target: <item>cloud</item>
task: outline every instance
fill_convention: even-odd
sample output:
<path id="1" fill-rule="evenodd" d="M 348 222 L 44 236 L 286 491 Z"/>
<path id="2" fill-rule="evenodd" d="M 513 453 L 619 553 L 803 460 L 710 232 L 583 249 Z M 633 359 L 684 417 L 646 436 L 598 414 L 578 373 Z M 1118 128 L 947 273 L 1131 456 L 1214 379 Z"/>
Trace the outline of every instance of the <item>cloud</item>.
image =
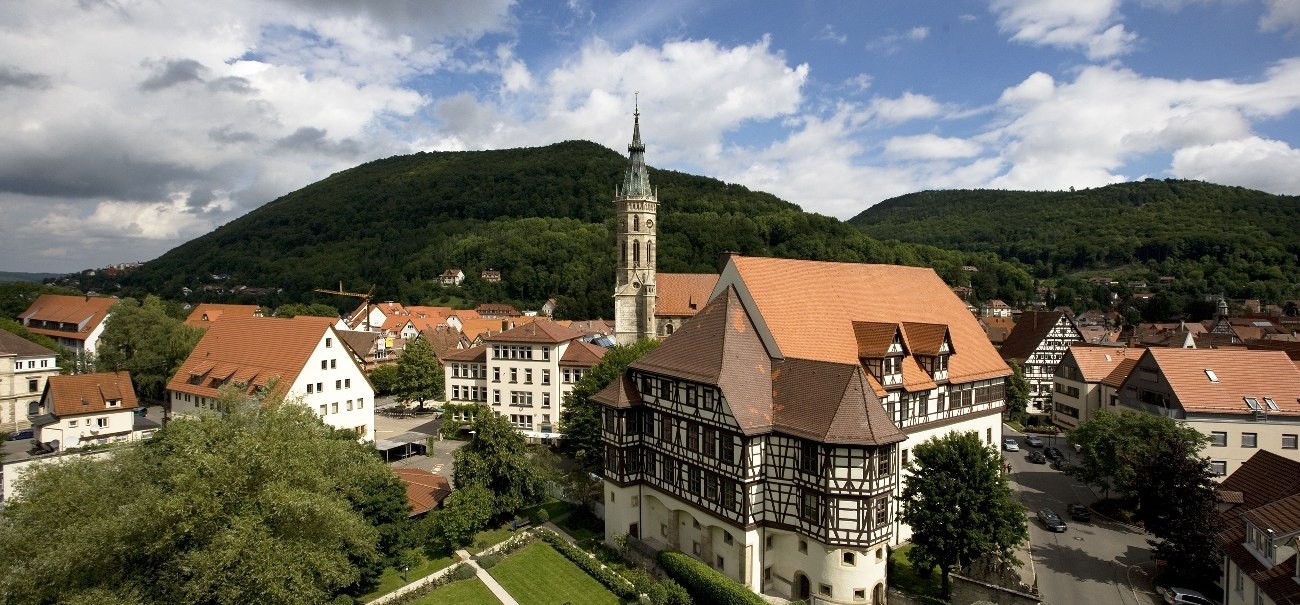
<path id="1" fill-rule="evenodd" d="M 886 122 L 897 123 L 940 116 L 944 111 L 943 106 L 929 96 L 907 92 L 896 98 L 877 97 L 872 100 L 869 106 L 869 112 L 875 118 Z"/>
<path id="2" fill-rule="evenodd" d="M 970 158 L 979 155 L 981 151 L 981 145 L 974 141 L 957 138 L 946 138 L 931 134 L 894 137 L 885 142 L 885 157 L 903 159 L 918 159 L 925 160 Z"/>
<path id="3" fill-rule="evenodd" d="M 836 32 L 832 25 L 827 24 L 815 38 L 815 40 L 833 42 L 839 44 L 843 44 L 847 42 L 847 35 Z"/>
<path id="4" fill-rule="evenodd" d="M 159 90 L 187 82 L 195 81 L 199 82 L 203 81 L 202 74 L 208 70 L 197 61 L 190 59 L 181 59 L 177 60 L 166 60 L 158 62 L 145 61 L 146 65 L 153 63 L 153 75 L 141 82 L 139 88 L 144 91 L 154 91 Z"/>
<path id="5" fill-rule="evenodd" d="M 1112 58 L 1130 52 L 1137 41 L 1137 35 L 1127 30 L 1119 20 L 1118 10 L 1120 0 L 990 0 L 990 9 L 997 17 L 1000 30 L 1012 34 L 1012 40 L 1033 45 L 1083 51 L 1088 58 L 1095 60 Z"/>
<path id="6" fill-rule="evenodd" d="M 1185 147 L 1174 152 L 1172 164 L 1172 174 L 1180 178 L 1195 179 L 1224 184 L 1244 186 L 1282 194 L 1300 195 L 1300 151 L 1281 141 L 1264 139 L 1256 137 Z"/>
<path id="7" fill-rule="evenodd" d="M 868 42 L 866 46 L 867 50 L 878 50 L 890 55 L 899 52 L 905 43 L 913 43 L 925 40 L 929 34 L 929 27 L 917 26 L 903 32 L 892 32 Z"/>
<path id="8" fill-rule="evenodd" d="M 1259 24 L 1260 28 L 1265 31 L 1289 30 L 1293 34 L 1300 29 L 1300 3 L 1293 0 L 1263 0 L 1265 7 L 1265 14 L 1260 17 Z"/>
<path id="9" fill-rule="evenodd" d="M 50 79 L 45 75 L 28 72 L 22 70 L 11 66 L 0 65 L 0 89 L 9 88 L 20 88 L 37 89 L 48 88 L 50 85 Z"/>

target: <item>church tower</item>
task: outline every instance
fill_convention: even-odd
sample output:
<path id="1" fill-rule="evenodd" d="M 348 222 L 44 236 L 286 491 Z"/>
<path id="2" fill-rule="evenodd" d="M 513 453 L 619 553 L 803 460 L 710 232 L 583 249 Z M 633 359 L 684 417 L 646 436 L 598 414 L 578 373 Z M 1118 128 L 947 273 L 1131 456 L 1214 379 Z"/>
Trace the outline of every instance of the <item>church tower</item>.
<path id="1" fill-rule="evenodd" d="M 641 339 L 656 337 L 655 308 L 656 299 L 655 268 L 657 197 L 650 186 L 644 158 L 645 147 L 640 138 L 638 106 L 634 110 L 634 128 L 632 141 L 628 148 L 629 154 L 628 165 L 621 188 L 616 188 L 614 201 L 616 213 L 618 256 L 615 290 L 615 340 L 617 344 L 629 344 Z"/>

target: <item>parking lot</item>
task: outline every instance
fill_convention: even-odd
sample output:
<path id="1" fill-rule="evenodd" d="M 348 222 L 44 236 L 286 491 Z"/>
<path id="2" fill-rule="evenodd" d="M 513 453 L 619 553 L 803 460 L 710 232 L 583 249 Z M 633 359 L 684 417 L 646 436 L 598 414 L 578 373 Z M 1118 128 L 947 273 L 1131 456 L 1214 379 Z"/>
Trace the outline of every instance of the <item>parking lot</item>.
<path id="1" fill-rule="evenodd" d="M 1149 605 L 1160 602 L 1151 582 L 1154 568 L 1145 532 L 1093 515 L 1090 522 L 1074 521 L 1068 514 L 1067 507 L 1072 501 L 1088 505 L 1099 499 L 1093 490 L 1054 468 L 1052 464 L 1036 464 L 1029 461 L 1030 453 L 1054 445 L 1063 452 L 1068 463 L 1074 455 L 1061 438 L 1045 440 L 1044 448 L 1027 447 L 1023 435 L 1004 426 L 1004 436 L 1016 438 L 1019 452 L 1002 452 L 1011 469 L 1010 483 L 1027 509 L 1029 520 L 1029 560 L 1023 563 L 1030 565 L 1045 605 L 1064 605 L 1078 603 Z M 1038 510 L 1051 508 L 1066 524 L 1066 530 L 1059 533 L 1048 531 L 1038 519 Z"/>
<path id="2" fill-rule="evenodd" d="M 375 418 L 375 441 L 390 439 L 406 433 L 418 433 L 434 438 L 430 448 L 425 455 L 417 455 L 391 462 L 390 466 L 402 468 L 418 468 L 451 478 L 453 468 L 452 453 L 465 442 L 454 440 L 438 440 L 438 429 L 442 420 L 431 415 L 400 417 L 376 413 Z M 377 400 L 377 410 L 383 406 L 391 404 L 385 397 Z"/>

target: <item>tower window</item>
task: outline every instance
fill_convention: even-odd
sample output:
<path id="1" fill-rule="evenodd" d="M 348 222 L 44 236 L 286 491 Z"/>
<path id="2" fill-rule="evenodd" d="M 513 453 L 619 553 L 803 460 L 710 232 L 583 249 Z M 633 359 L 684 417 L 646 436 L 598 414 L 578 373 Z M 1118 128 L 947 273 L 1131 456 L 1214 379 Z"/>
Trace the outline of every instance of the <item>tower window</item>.
<path id="1" fill-rule="evenodd" d="M 633 266 L 639 267 L 640 259 L 640 245 L 638 241 L 634 240 L 632 243 L 632 252 Z"/>
<path id="2" fill-rule="evenodd" d="M 633 215 L 633 232 L 639 232 L 640 227 L 639 226 L 640 224 L 639 219 L 639 215 Z"/>

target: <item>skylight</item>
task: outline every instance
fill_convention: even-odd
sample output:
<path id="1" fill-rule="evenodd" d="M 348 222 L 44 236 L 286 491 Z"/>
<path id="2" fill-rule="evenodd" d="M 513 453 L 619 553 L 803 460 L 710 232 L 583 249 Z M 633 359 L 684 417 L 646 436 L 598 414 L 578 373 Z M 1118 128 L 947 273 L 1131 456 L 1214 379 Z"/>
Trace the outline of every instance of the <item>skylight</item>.
<path id="1" fill-rule="evenodd" d="M 1219 379 L 1213 369 L 1204 369 L 1205 373 L 1210 381 L 1210 382 L 1214 383 L 1218 383 Z"/>
<path id="2" fill-rule="evenodd" d="M 1243 397 L 1248 407 L 1253 411 L 1258 412 L 1262 412 L 1263 410 L 1258 401 L 1256 397 Z"/>
<path id="3" fill-rule="evenodd" d="M 1266 405 L 1270 411 L 1279 411 L 1278 407 L 1274 400 L 1270 397 L 1264 397 L 1264 401 Z"/>

